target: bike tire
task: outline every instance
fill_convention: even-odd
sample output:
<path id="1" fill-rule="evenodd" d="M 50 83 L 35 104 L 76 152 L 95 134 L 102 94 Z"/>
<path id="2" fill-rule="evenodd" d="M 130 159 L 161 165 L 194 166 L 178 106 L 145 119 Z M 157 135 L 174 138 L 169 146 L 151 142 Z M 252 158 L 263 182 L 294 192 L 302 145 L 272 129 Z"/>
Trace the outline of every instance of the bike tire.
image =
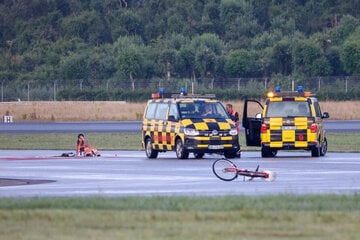
<path id="1" fill-rule="evenodd" d="M 238 174 L 236 165 L 234 163 L 227 159 L 218 159 L 213 163 L 212 168 L 214 175 L 220 179 L 224 181 L 231 181 L 237 178 Z"/>

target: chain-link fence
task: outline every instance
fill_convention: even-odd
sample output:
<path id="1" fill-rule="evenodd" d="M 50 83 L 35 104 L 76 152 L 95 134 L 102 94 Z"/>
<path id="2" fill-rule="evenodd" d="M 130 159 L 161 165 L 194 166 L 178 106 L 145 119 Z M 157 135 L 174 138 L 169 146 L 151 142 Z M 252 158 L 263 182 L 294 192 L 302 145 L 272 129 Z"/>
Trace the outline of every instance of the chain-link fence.
<path id="1" fill-rule="evenodd" d="M 360 76 L 344 76 L 342 77 L 317 77 L 302 79 L 285 78 L 281 79 L 257 78 L 229 78 L 225 79 L 205 78 L 200 78 L 195 80 L 187 79 L 177 79 L 167 80 L 158 78 L 150 79 L 137 79 L 133 82 L 126 79 L 88 80 L 34 80 L 30 80 L 18 82 L 13 82 L 1 81 L 1 102 L 16 101 L 51 101 L 62 100 L 61 96 L 68 92 L 100 91 L 104 93 L 120 91 L 126 92 L 138 90 L 145 90 L 156 91 L 160 88 L 164 88 L 168 92 L 178 92 L 182 86 L 190 93 L 207 92 L 220 89 L 224 90 L 253 91 L 265 92 L 270 88 L 280 85 L 283 90 L 296 90 L 297 86 L 302 85 L 304 89 L 319 93 L 329 91 L 341 94 L 349 94 L 352 92 L 360 92 Z M 105 96 L 103 100 L 107 100 Z"/>

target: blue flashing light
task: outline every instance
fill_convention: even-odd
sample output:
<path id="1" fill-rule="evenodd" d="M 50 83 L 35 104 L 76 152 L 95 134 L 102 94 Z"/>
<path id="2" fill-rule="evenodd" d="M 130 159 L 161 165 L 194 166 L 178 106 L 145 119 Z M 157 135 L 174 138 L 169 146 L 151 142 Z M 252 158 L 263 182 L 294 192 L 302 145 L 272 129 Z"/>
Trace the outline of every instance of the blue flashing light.
<path id="1" fill-rule="evenodd" d="M 275 88 L 275 92 L 281 92 L 281 87 L 280 86 L 276 86 Z"/>
<path id="2" fill-rule="evenodd" d="M 180 90 L 180 94 L 185 95 L 186 95 L 186 91 L 185 87 L 181 87 Z"/>
<path id="3" fill-rule="evenodd" d="M 160 89 L 159 87 L 159 93 L 162 94 L 163 94 L 165 90 L 164 89 L 162 86 Z"/>
<path id="4" fill-rule="evenodd" d="M 297 90 L 299 93 L 301 92 L 304 92 L 303 86 L 299 86 L 298 85 Z"/>

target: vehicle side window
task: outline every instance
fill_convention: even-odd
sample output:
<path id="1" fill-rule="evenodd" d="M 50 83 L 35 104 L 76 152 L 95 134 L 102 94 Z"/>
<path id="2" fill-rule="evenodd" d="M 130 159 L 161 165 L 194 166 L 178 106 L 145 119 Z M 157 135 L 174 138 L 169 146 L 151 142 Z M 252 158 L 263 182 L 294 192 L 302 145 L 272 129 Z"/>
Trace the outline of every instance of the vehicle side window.
<path id="1" fill-rule="evenodd" d="M 320 106 L 318 102 L 314 102 L 314 110 L 315 108 L 316 117 L 321 117 L 321 113 Z"/>
<path id="2" fill-rule="evenodd" d="M 158 103 L 157 106 L 155 115 L 155 119 L 160 120 L 165 120 L 166 118 L 167 110 L 169 105 L 166 103 Z"/>
<path id="3" fill-rule="evenodd" d="M 155 114 L 156 106 L 157 104 L 154 102 L 153 102 L 149 104 L 146 111 L 145 118 L 148 119 L 153 119 L 155 118 Z"/>
<path id="4" fill-rule="evenodd" d="M 169 112 L 169 116 L 174 116 L 174 118 L 178 120 L 179 119 L 179 115 L 178 110 L 176 104 L 171 104 L 170 107 Z"/>

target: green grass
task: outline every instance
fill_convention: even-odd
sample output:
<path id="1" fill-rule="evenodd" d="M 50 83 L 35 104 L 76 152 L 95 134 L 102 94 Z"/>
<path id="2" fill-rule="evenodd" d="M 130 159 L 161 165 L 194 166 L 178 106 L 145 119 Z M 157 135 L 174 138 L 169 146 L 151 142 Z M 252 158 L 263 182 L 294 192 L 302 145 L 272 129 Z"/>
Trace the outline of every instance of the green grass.
<path id="1" fill-rule="evenodd" d="M 0 149 L 21 149 L 66 150 L 70 150 L 75 149 L 77 137 L 77 134 L 0 134 Z M 118 133 L 92 133 L 86 135 L 91 145 L 95 146 L 100 150 L 142 150 L 141 139 L 140 133 L 132 133 L 128 134 Z M 328 151 L 339 152 L 360 152 L 360 134 L 354 133 L 328 133 L 327 135 L 329 148 Z M 260 150 L 256 147 L 246 147 L 244 134 L 239 135 L 243 150 Z"/>
<path id="2" fill-rule="evenodd" d="M 66 198 L 0 199 L 0 234 L 2 239 L 136 239 L 285 239 L 357 239 L 360 233 L 358 226 L 360 219 L 360 195 L 340 196 L 332 195 L 300 196 L 282 195 L 278 196 L 248 197 L 242 196 L 208 197 L 158 197 L 92 198 Z"/>

